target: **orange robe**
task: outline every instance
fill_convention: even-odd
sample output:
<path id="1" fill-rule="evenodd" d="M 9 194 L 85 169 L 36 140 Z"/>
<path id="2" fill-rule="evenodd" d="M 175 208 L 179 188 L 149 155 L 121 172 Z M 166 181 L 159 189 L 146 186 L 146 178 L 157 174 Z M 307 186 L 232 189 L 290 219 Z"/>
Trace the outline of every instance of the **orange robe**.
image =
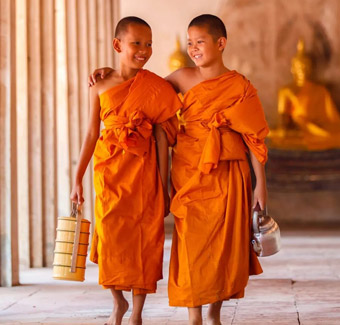
<path id="1" fill-rule="evenodd" d="M 100 94 L 100 117 L 105 126 L 97 142 L 94 154 L 94 183 L 96 195 L 95 210 L 96 223 L 91 252 L 91 260 L 99 265 L 99 284 L 121 290 L 129 290 L 134 289 L 135 294 L 156 292 L 156 281 L 162 278 L 162 269 L 164 234 L 164 201 L 162 184 L 157 164 L 156 145 L 153 133 L 153 124 L 163 122 L 173 115 L 182 105 L 177 95 L 172 88 L 165 80 L 146 70 L 140 70 L 135 77 Z"/>
<path id="2" fill-rule="evenodd" d="M 180 130 L 177 136 L 177 143 L 173 148 L 172 181 L 175 193 L 171 206 L 171 210 L 175 217 L 175 225 L 171 255 L 169 279 L 169 298 L 171 306 L 183 306 L 192 307 L 227 299 L 243 297 L 249 275 L 262 273 L 262 269 L 250 245 L 251 235 L 250 215 L 251 207 L 251 177 L 247 155 L 248 147 L 253 151 L 259 161 L 264 164 L 267 158 L 267 151 L 264 140 L 268 130 L 262 107 L 254 87 L 241 75 L 234 70 L 215 78 L 207 80 L 195 86 L 184 95 L 183 107 L 180 119 Z"/>

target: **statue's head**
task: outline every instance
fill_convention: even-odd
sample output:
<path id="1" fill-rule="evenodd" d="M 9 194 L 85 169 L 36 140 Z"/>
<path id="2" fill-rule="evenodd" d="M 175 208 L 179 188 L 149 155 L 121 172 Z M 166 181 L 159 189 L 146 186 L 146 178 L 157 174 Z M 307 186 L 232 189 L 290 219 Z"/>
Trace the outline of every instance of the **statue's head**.
<path id="1" fill-rule="evenodd" d="M 291 72 L 293 75 L 295 83 L 299 86 L 303 86 L 304 82 L 309 78 L 311 74 L 312 62 L 310 58 L 306 55 L 305 50 L 304 41 L 300 39 L 297 45 L 297 52 L 296 54 L 293 58 L 291 62 Z"/>
<path id="2" fill-rule="evenodd" d="M 184 52 L 182 52 L 181 47 L 180 41 L 178 36 L 177 35 L 176 42 L 176 48 L 175 52 L 172 53 L 169 59 L 169 67 L 171 71 L 171 72 L 183 67 L 187 66 L 187 58 Z"/>

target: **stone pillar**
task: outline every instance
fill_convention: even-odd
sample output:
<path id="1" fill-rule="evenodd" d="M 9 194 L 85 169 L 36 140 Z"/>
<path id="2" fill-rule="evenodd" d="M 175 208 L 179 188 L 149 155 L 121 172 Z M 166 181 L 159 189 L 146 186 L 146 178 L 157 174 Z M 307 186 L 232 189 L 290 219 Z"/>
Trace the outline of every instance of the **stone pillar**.
<path id="1" fill-rule="evenodd" d="M 0 36 L 1 40 L 0 57 L 0 236 L 0 274 L 1 286 L 10 286 L 18 284 L 19 280 L 18 271 L 19 266 L 18 257 L 17 190 L 17 166 L 16 143 L 16 104 L 15 91 L 16 87 L 15 45 L 15 2 L 11 0 L 2 0 L 0 3 Z"/>
<path id="2" fill-rule="evenodd" d="M 30 0 L 27 4 L 27 32 L 28 78 L 28 150 L 29 190 L 28 194 L 29 198 L 29 209 L 30 249 L 30 266 L 35 267 L 43 267 L 43 220 L 42 201 L 43 197 L 42 178 L 42 137 L 43 133 L 42 126 L 42 94 L 41 90 L 42 86 L 42 82 L 41 78 L 42 72 L 42 54 L 41 49 L 42 43 L 41 30 L 42 32 L 41 17 L 41 4 L 40 0 Z"/>
<path id="3" fill-rule="evenodd" d="M 85 1 L 67 0 L 1 0 L 1 58 L 0 170 L 1 199 L 0 204 L 0 269 L 1 285 L 18 284 L 19 254 L 21 267 L 39 267 L 52 265 L 57 216 L 69 216 L 71 203 L 69 197 L 81 146 L 86 134 L 89 117 L 88 85 L 87 76 L 95 67 L 113 65 L 114 58 L 111 44 L 118 0 L 89 0 Z M 85 203 L 83 208 L 85 217 L 94 224 L 94 195 L 92 177 L 92 165 L 91 163 L 83 179 Z"/>
<path id="4" fill-rule="evenodd" d="M 19 254 L 20 266 L 25 267 L 29 267 L 30 263 L 30 236 L 29 192 L 29 151 L 28 146 L 29 142 L 28 119 L 28 71 L 27 48 L 28 39 L 27 34 L 27 5 L 26 0 L 16 0 L 16 74 L 16 93 L 17 133 L 17 137 L 18 189 L 18 230 L 20 235 L 19 246 Z"/>
<path id="5" fill-rule="evenodd" d="M 42 122 L 42 185 L 43 189 L 42 198 L 43 230 L 43 262 L 44 266 L 48 266 L 52 265 L 57 213 L 57 173 L 58 167 L 56 161 L 56 91 L 55 39 L 55 27 L 54 4 L 54 0 L 42 0 L 41 5 L 41 36 L 43 40 L 41 44 L 42 58 L 41 64 L 42 68 L 41 80 L 42 85 L 41 92 Z"/>
<path id="6" fill-rule="evenodd" d="M 57 212 L 58 216 L 67 215 L 70 209 L 70 203 L 69 196 L 71 188 L 70 159 L 70 145 L 69 122 L 69 111 L 68 88 L 67 57 L 67 38 L 66 15 L 66 4 L 65 0 L 55 1 L 56 27 L 56 56 L 56 124 L 57 160 Z"/>

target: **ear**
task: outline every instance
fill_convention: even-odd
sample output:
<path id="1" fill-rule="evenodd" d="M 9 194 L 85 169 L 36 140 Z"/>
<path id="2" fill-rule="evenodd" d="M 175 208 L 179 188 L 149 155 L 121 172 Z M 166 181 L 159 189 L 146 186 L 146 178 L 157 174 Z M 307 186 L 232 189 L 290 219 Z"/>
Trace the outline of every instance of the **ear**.
<path id="1" fill-rule="evenodd" d="M 224 37 L 220 37 L 217 41 L 219 50 L 222 51 L 225 49 L 227 43 L 227 39 Z"/>
<path id="2" fill-rule="evenodd" d="M 114 38 L 112 42 L 113 48 L 117 53 L 121 53 L 122 49 L 121 51 L 121 40 L 117 38 Z"/>

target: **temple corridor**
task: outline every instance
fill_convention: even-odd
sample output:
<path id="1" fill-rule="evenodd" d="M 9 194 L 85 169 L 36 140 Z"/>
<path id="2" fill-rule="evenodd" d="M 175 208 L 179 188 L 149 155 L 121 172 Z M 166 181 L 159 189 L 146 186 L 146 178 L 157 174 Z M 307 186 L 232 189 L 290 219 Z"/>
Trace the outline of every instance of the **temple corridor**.
<path id="1" fill-rule="evenodd" d="M 222 311 L 222 324 L 258 325 L 271 324 L 291 325 L 295 324 L 310 325 L 326 324 L 324 325 L 340 324 L 340 230 L 306 230 L 302 231 L 282 231 L 283 249 L 274 256 L 261 259 L 264 272 L 261 276 L 251 277 L 246 293 L 246 298 L 238 301 L 225 302 Z M 104 324 L 111 311 L 112 301 L 109 292 L 103 290 L 97 283 L 97 267 L 92 263 L 87 266 L 85 283 L 81 283 L 52 280 L 52 268 L 41 268 L 29 269 L 20 273 L 21 286 L 9 288 L 0 287 L 0 324 Z M 171 325 L 187 324 L 187 312 L 185 308 L 176 308 L 168 307 L 166 284 L 171 239 L 169 234 L 165 246 L 164 280 L 160 281 L 158 293 L 147 298 L 144 313 L 144 324 Z M 126 325 L 131 309 L 130 308 L 122 324 Z M 125 294 L 128 298 L 131 306 L 130 294 Z M 206 314 L 206 307 L 202 312 Z"/>
<path id="2" fill-rule="evenodd" d="M 246 76 L 257 90 L 271 133 L 267 140 L 269 157 L 266 167 L 268 194 L 267 208 L 282 229 L 282 250 L 276 255 L 260 259 L 265 273 L 250 279 L 244 299 L 225 302 L 222 311 L 222 324 L 259 325 L 267 324 L 340 325 L 340 23 L 340 0 L 265 1 L 235 0 L 176 0 L 168 1 L 146 0 L 0 0 L 0 303 L 0 324 L 104 324 L 111 313 L 112 295 L 98 286 L 98 267 L 88 261 L 85 283 L 52 280 L 52 271 L 58 218 L 71 215 L 70 193 L 75 178 L 80 149 L 86 135 L 90 114 L 88 75 L 97 67 L 120 67 L 119 55 L 111 48 L 116 24 L 123 17 L 134 15 L 143 18 L 152 26 L 153 56 L 144 67 L 164 78 L 176 67 L 178 56 L 182 65 L 191 65 L 187 52 L 187 25 L 195 16 L 207 13 L 219 16 L 228 29 L 228 44 L 223 56 L 225 66 Z M 145 305 L 143 325 L 188 324 L 187 309 L 168 307 L 167 284 L 173 217 L 166 218 L 167 237 L 165 245 L 164 279 L 159 282 L 158 293 L 148 297 Z M 91 222 L 90 243 L 94 232 L 95 220 L 95 196 L 93 184 L 93 164 L 91 161 L 83 180 L 84 194 L 83 217 Z M 128 293 L 130 307 L 122 324 L 127 325 L 131 310 L 131 293 Z"/>

